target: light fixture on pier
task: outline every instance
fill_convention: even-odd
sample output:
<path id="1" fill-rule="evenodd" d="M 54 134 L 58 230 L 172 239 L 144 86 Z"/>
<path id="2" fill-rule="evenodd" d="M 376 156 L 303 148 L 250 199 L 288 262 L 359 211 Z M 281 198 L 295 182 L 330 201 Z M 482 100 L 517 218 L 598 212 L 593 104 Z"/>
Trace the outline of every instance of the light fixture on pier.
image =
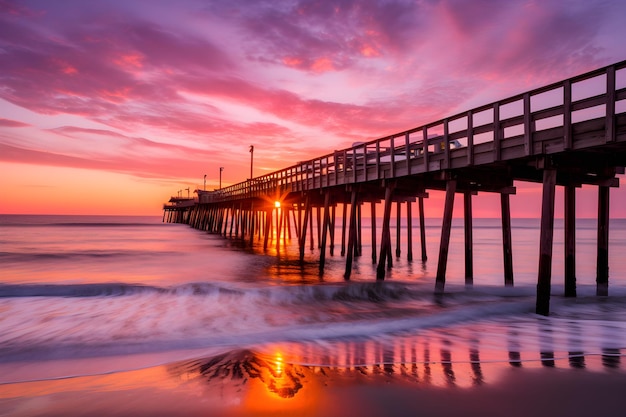
<path id="1" fill-rule="evenodd" d="M 250 144 L 249 151 L 251 153 L 250 166 L 250 180 L 254 179 L 253 178 L 253 162 L 254 146 Z"/>
<path id="2" fill-rule="evenodd" d="M 219 170 L 219 189 L 223 188 L 222 187 L 222 172 L 224 169 L 224 167 L 220 167 Z"/>
<path id="3" fill-rule="evenodd" d="M 281 205 L 280 201 L 276 201 L 275 200 L 274 205 L 276 208 L 280 208 L 281 206 Z"/>

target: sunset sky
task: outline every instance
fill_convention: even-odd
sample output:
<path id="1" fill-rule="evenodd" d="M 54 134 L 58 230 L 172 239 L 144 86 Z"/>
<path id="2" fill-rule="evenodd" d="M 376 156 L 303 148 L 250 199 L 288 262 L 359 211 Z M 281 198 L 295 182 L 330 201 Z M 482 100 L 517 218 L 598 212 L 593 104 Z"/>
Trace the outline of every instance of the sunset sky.
<path id="1" fill-rule="evenodd" d="M 223 186 L 242 181 L 249 175 L 249 146 L 254 144 L 254 175 L 261 175 L 366 140 L 378 138 L 626 59 L 626 3 L 622 0 L 471 0 L 400 0 L 286 1 L 201 0 L 0 1 L 0 213 L 115 214 L 161 214 L 162 203 L 182 189 L 201 187 L 206 173 L 207 189 L 217 188 L 221 165 Z M 521 187 L 512 201 L 513 216 L 533 217 L 538 215 L 538 185 Z M 480 194 L 475 204 L 479 216 L 499 216 L 499 200 Z M 594 189 L 580 191 L 580 216 L 595 217 Z M 626 188 L 612 192 L 612 213 L 626 218 Z M 429 210 L 435 216 L 439 197 L 435 192 Z M 533 204 L 518 204 L 524 198 Z"/>

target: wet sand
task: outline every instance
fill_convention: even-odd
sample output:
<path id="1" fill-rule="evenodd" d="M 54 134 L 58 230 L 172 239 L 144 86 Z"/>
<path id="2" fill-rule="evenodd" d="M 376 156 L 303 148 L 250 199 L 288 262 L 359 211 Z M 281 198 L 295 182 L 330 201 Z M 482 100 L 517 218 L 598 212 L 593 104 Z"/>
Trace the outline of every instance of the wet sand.
<path id="1" fill-rule="evenodd" d="M 127 372 L 44 381 L 0 385 L 0 416 L 319 416 L 511 416 L 623 416 L 626 411 L 626 375 L 620 356 L 610 358 L 595 356 L 584 358 L 517 363 L 426 363 L 391 364 L 342 368 L 292 365 L 275 358 L 246 351 L 240 351 L 220 356 Z"/>

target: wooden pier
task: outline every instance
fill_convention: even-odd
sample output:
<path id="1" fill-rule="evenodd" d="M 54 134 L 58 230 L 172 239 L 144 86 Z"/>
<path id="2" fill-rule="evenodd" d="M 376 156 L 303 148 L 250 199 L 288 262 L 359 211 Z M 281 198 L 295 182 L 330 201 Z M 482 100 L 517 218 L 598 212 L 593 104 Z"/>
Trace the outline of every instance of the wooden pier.
<path id="1" fill-rule="evenodd" d="M 608 296 L 609 190 L 619 186 L 618 174 L 623 174 L 626 163 L 626 60 L 606 67 L 409 130 L 341 150 L 215 191 L 196 190 L 197 199 L 172 198 L 164 207 L 164 221 L 186 223 L 198 229 L 242 239 L 262 239 L 266 249 L 272 233 L 289 238 L 294 229 L 303 259 L 308 236 L 314 247 L 313 222 L 317 224 L 317 240 L 320 250 L 319 269 L 323 271 L 327 249 L 334 255 L 336 207 L 342 208 L 341 254 L 346 260 L 344 277 L 349 280 L 354 257 L 361 254 L 361 205 L 370 203 L 372 228 L 372 261 L 377 264 L 377 279 L 384 279 L 386 269 L 392 267 L 391 212 L 395 204 L 399 223 L 402 204 L 407 206 L 407 259 L 412 259 L 412 203 L 417 202 L 422 260 L 427 257 L 424 227 L 424 201 L 430 189 L 446 191 L 435 285 L 435 293 L 444 292 L 455 193 L 463 194 L 465 242 L 465 285 L 473 285 L 472 198 L 480 192 L 499 193 L 501 203 L 503 243 L 504 285 L 514 284 L 509 196 L 515 193 L 514 180 L 543 183 L 536 313 L 549 315 L 555 194 L 556 185 L 564 187 L 565 245 L 565 296 L 576 296 L 575 249 L 575 189 L 585 184 L 598 187 L 597 295 Z M 377 243 L 376 205 L 384 201 L 379 249 Z M 396 256 L 400 256 L 400 230 L 397 226 Z M 276 210 L 276 202 L 280 203 L 281 210 Z"/>

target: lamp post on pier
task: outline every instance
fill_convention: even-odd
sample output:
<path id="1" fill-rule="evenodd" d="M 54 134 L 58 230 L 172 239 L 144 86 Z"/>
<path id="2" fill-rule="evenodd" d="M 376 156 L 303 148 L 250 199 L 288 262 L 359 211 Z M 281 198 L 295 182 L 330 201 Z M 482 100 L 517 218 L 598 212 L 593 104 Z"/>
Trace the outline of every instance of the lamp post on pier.
<path id="1" fill-rule="evenodd" d="M 220 167 L 219 170 L 219 189 L 223 188 L 222 187 L 222 172 L 224 169 L 224 167 Z"/>
<path id="2" fill-rule="evenodd" d="M 206 191 L 206 179 L 207 175 L 205 173 L 204 176 L 204 183 L 203 190 Z"/>
<path id="3" fill-rule="evenodd" d="M 254 146 L 250 144 L 249 151 L 251 154 L 250 171 L 250 180 L 252 180 L 253 176 L 253 160 Z"/>

